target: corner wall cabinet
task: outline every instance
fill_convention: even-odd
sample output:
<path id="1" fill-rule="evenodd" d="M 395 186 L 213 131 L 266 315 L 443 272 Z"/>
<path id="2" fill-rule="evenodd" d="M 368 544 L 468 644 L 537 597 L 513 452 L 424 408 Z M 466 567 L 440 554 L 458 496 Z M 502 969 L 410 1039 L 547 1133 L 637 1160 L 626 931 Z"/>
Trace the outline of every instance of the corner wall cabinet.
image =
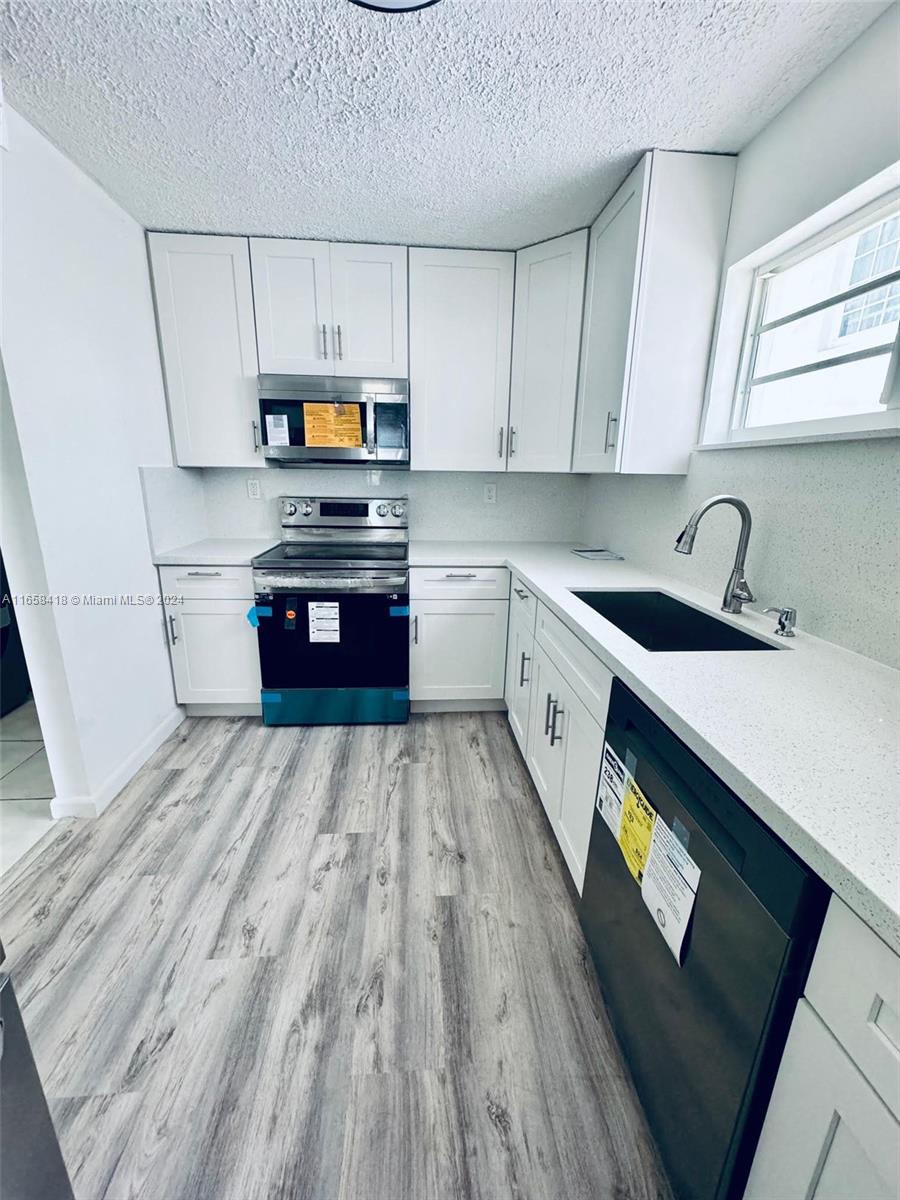
<path id="1" fill-rule="evenodd" d="M 591 227 L 572 469 L 577 472 L 686 473 L 690 449 L 696 443 L 737 159 L 733 157 L 653 150 L 645 155 Z"/>
<path id="2" fill-rule="evenodd" d="M 516 253 L 516 272 L 512 359 L 507 448 L 507 469 L 511 471 L 569 472 L 571 464 L 584 291 L 588 231 L 583 229 L 522 250 Z"/>
<path id="3" fill-rule="evenodd" d="M 253 601 L 252 577 L 249 567 L 180 566 L 159 568 L 162 596 L 167 599 L 164 611 L 177 702 L 185 704 L 259 704 L 261 683 L 256 631 L 247 620 L 246 614 Z M 180 602 L 170 602 L 172 596 L 181 597 Z"/>
<path id="4" fill-rule="evenodd" d="M 262 466 L 258 425 L 257 378 L 258 370 L 248 243 L 246 238 L 148 233 L 148 242 L 175 459 L 179 466 Z"/>
<path id="5" fill-rule="evenodd" d="M 511 252 L 411 248 L 409 262 L 410 328 L 411 464 L 414 469 L 469 471 L 504 471 L 506 459 L 515 254 Z"/>
<path id="6" fill-rule="evenodd" d="M 407 376 L 407 247 L 267 238 L 249 238 L 261 373 L 395 378 Z"/>

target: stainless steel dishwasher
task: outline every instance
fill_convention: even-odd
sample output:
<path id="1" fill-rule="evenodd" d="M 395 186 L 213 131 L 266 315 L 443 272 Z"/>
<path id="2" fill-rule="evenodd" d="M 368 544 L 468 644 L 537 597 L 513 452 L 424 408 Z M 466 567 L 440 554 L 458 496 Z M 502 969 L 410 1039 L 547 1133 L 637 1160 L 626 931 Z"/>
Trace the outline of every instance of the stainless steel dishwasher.
<path id="1" fill-rule="evenodd" d="M 612 691 L 603 762 L 579 914 L 614 1026 L 678 1200 L 737 1200 L 742 1193 L 790 1023 L 805 980 L 829 896 L 827 887 L 628 689 L 617 680 Z"/>

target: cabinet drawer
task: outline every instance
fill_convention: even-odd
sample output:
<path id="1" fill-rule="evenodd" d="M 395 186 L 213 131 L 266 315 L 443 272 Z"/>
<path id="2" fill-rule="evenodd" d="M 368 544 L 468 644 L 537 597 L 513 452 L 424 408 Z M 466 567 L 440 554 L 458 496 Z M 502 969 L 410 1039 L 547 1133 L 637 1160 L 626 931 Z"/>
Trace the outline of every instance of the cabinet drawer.
<path id="1" fill-rule="evenodd" d="M 417 599 L 486 599 L 507 600 L 509 596 L 509 571 L 502 567 L 473 567 L 459 566 L 411 568 L 410 573 L 410 599 Z"/>
<path id="2" fill-rule="evenodd" d="M 159 567 L 161 590 L 164 596 L 177 595 L 187 599 L 223 599 L 253 600 L 252 569 L 248 566 L 204 566 L 180 565 Z"/>
<path id="3" fill-rule="evenodd" d="M 569 685 L 588 710 L 589 714 L 605 729 L 613 674 L 543 603 L 538 603 L 535 637 L 537 642 L 542 645 Z"/>
<path id="4" fill-rule="evenodd" d="M 807 999 L 893 1113 L 900 1118 L 900 958 L 837 897 L 832 897 L 806 988 Z"/>
<path id="5" fill-rule="evenodd" d="M 518 576 L 513 573 L 511 580 L 510 600 L 511 606 L 511 621 L 515 615 L 516 619 L 523 620 L 532 633 L 534 632 L 538 601 L 536 596 Z"/>

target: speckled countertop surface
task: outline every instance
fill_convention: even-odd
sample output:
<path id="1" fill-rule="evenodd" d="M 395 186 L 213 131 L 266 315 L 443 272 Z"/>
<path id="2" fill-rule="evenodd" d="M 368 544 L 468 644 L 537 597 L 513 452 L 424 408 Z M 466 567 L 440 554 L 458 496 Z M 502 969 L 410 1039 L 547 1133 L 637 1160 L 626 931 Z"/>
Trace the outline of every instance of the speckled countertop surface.
<path id="1" fill-rule="evenodd" d="M 636 694 L 869 925 L 900 953 L 900 672 L 803 633 L 801 612 L 797 638 L 779 641 L 780 653 L 661 653 L 648 651 L 572 595 L 569 588 L 659 588 L 772 641 L 773 619 L 746 610 L 739 618 L 720 613 L 721 598 L 621 562 L 590 562 L 571 555 L 571 548 L 550 543 L 412 542 L 411 566 L 507 565 Z"/>
<path id="2" fill-rule="evenodd" d="M 900 953 L 900 672 L 803 633 L 801 612 L 798 636 L 789 642 L 772 640 L 773 620 L 747 610 L 735 619 L 719 612 L 720 597 L 623 562 L 592 562 L 573 556 L 570 547 L 556 543 L 413 541 L 409 544 L 411 566 L 509 566 L 549 608 L 855 911 Z M 572 595 L 569 588 L 662 589 L 783 647 L 779 654 L 649 652 Z M 158 565 L 244 565 L 278 541 L 271 539 L 209 539 L 155 556 Z"/>
<path id="3" fill-rule="evenodd" d="M 267 538 L 210 538 L 156 554 L 153 560 L 156 565 L 235 566 L 249 566 L 251 559 L 279 543 L 278 536 Z"/>

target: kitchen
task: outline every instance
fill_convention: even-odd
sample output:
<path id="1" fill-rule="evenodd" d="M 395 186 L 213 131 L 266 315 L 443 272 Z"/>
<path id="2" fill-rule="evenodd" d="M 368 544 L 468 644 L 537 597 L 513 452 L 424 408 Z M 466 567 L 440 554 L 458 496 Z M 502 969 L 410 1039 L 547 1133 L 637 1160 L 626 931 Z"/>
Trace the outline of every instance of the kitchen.
<path id="1" fill-rule="evenodd" d="M 13 1 L 4 16 L 1 548 L 55 794 L 20 856 L 0 877 L 4 1042 L 0 1074 L 2 1197 L 329 1197 L 569 1196 L 880 1200 L 900 1194 L 900 676 L 898 467 L 900 247 L 897 4 L 678 6 L 444 0 L 405 12 L 351 3 L 70 5 Z"/>

